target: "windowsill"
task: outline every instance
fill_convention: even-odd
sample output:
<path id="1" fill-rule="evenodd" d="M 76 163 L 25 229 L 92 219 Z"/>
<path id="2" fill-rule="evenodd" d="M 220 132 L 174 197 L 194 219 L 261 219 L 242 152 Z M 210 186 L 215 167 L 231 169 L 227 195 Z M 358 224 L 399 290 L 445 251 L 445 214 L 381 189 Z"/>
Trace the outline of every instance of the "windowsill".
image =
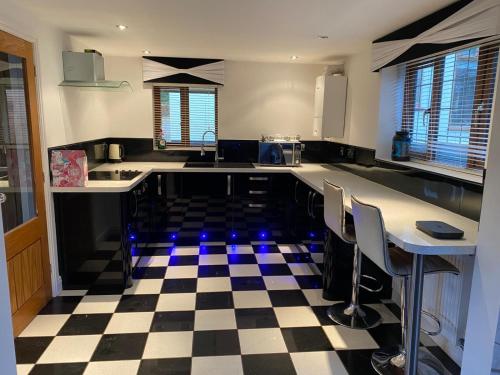
<path id="1" fill-rule="evenodd" d="M 375 159 L 381 161 L 409 167 L 426 171 L 433 173 L 450 177 L 474 183 L 482 185 L 483 183 L 483 176 L 478 174 L 464 172 L 456 170 L 450 169 L 445 168 L 433 165 L 411 161 L 395 161 L 391 159 L 387 158 L 381 158 L 379 157 Z"/>

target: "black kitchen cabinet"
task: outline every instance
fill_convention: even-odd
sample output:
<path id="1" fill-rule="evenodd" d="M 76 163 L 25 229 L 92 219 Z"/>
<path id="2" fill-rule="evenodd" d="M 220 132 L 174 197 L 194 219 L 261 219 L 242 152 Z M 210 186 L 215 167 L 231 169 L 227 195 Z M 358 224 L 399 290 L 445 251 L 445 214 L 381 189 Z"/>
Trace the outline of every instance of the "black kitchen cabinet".
<path id="1" fill-rule="evenodd" d="M 293 207 L 293 221 L 292 226 L 294 234 L 299 240 L 325 241 L 326 227 L 324 220 L 323 207 L 323 196 L 303 182 L 295 178 L 293 181 L 291 206 Z"/>

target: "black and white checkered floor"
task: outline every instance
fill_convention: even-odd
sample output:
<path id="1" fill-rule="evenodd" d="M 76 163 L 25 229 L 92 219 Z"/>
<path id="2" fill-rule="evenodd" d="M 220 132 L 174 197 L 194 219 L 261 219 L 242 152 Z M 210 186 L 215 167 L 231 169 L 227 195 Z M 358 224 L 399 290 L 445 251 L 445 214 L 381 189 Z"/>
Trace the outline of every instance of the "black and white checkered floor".
<path id="1" fill-rule="evenodd" d="M 370 357 L 374 349 L 398 343 L 400 331 L 397 306 L 391 303 L 371 304 L 383 315 L 383 325 L 371 330 L 353 330 L 336 325 L 326 318 L 326 309 L 332 302 L 322 299 L 320 271 L 323 253 L 313 244 L 282 245 L 271 242 L 253 242 L 246 245 L 227 245 L 223 243 L 202 243 L 198 246 L 173 246 L 169 244 L 149 244 L 147 248 L 136 249 L 140 257 L 134 272 L 134 286 L 120 295 L 91 295 L 83 291 L 67 291 L 50 302 L 16 340 L 18 374 L 131 374 L 201 374 L 205 375 L 296 374 L 371 374 Z M 459 374 L 459 368 L 437 347 L 426 339 L 426 348 L 445 362 L 451 374 Z"/>

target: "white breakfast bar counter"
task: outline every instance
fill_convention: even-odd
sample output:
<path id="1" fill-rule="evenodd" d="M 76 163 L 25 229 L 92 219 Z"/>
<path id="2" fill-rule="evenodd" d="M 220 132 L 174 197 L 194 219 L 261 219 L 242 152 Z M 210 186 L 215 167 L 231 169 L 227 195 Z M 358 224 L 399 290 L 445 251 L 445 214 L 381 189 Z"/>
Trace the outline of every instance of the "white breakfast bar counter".
<path id="1" fill-rule="evenodd" d="M 383 215 L 389 240 L 406 251 L 414 254 L 412 285 L 410 298 L 412 302 L 408 316 L 409 327 L 407 341 L 408 358 L 405 374 L 417 375 L 420 328 L 420 315 L 422 304 L 423 278 L 423 264 L 425 255 L 474 255 L 476 250 L 478 227 L 478 222 L 472 220 L 442 208 L 410 196 L 330 165 L 316 164 L 303 164 L 299 167 L 270 167 L 257 165 L 253 168 L 184 168 L 184 162 L 126 162 L 118 164 L 104 164 L 94 169 L 95 171 L 138 170 L 143 172 L 131 181 L 89 181 L 86 187 L 69 188 L 51 187 L 52 193 L 89 192 L 125 192 L 132 189 L 151 173 L 171 172 L 186 173 L 200 172 L 209 173 L 290 173 L 320 193 L 323 194 L 323 183 L 325 179 L 345 189 L 346 194 L 345 207 L 349 213 L 351 209 L 351 195 L 355 196 L 362 201 L 379 207 Z M 460 240 L 441 240 L 433 238 L 416 229 L 415 222 L 419 220 L 430 220 L 443 221 L 464 231 L 464 237 Z"/>

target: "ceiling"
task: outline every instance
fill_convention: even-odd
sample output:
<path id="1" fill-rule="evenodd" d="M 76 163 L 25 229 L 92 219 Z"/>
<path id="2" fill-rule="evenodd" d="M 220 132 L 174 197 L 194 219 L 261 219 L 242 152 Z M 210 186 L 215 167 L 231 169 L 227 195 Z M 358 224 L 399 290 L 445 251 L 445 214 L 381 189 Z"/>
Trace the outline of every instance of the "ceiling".
<path id="1" fill-rule="evenodd" d="M 150 50 L 152 55 L 169 56 L 219 58 L 238 60 L 274 61 L 279 62 L 290 61 L 290 56 L 295 55 L 299 56 L 298 62 L 324 63 L 337 61 L 366 47 L 371 41 L 453 2 L 452 0 L 134 0 L 16 0 L 16 4 L 27 8 L 40 18 L 67 32 L 82 44 L 100 51 L 106 55 L 141 56 L 144 49 Z M 127 30 L 119 31 L 116 27 L 117 23 L 129 26 Z M 318 35 L 326 35 L 329 39 L 319 39 Z"/>

